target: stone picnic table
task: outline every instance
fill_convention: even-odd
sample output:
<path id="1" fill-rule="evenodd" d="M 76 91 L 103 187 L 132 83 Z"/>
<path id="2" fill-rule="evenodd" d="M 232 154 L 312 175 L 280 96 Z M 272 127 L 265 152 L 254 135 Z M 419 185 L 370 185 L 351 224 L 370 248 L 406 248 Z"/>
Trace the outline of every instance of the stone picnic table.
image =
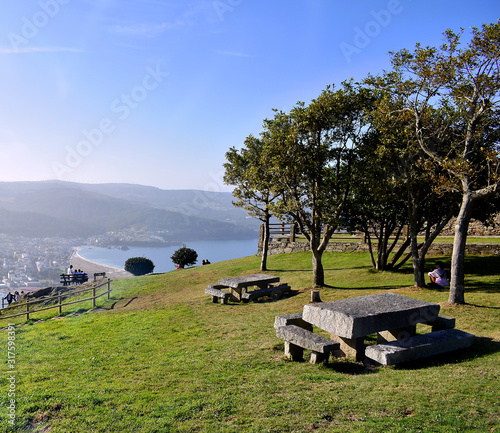
<path id="1" fill-rule="evenodd" d="M 219 279 L 218 284 L 210 285 L 204 292 L 212 297 L 212 302 L 217 303 L 219 298 L 223 304 L 227 304 L 229 299 L 234 302 L 248 302 L 251 300 L 256 301 L 263 297 L 272 297 L 276 296 L 279 300 L 285 294 L 290 292 L 291 287 L 285 283 L 280 283 L 280 277 L 258 273 L 258 274 Z M 249 287 L 257 287 L 256 290 L 249 291 Z"/>
<path id="2" fill-rule="evenodd" d="M 303 309 L 303 319 L 308 322 L 330 333 L 332 339 L 340 343 L 340 350 L 346 354 L 353 354 L 359 359 L 364 358 L 364 340 L 370 334 L 377 333 L 377 342 L 384 342 L 407 337 L 415 335 L 417 323 L 431 322 L 439 316 L 440 305 L 407 297 L 394 293 L 389 292 L 380 294 L 370 295 L 328 302 L 305 305 Z"/>
<path id="3" fill-rule="evenodd" d="M 286 340 L 287 344 L 285 348 L 290 354 L 297 353 L 300 360 L 302 348 L 314 350 L 314 359 L 328 359 L 325 350 L 333 352 L 341 356 L 353 355 L 359 360 L 369 357 L 383 364 L 392 364 L 470 346 L 475 336 L 455 329 L 455 319 L 439 315 L 440 305 L 389 292 L 334 301 L 313 303 L 305 305 L 302 313 L 276 317 L 275 325 L 277 336 Z M 432 326 L 432 332 L 422 335 L 416 335 L 416 325 L 422 323 Z M 317 334 L 312 333 L 313 325 L 329 333 L 331 339 L 324 338 L 319 342 Z M 377 333 L 377 344 L 365 347 L 366 336 Z M 314 340 L 318 340 L 314 345 L 309 344 Z"/>
<path id="4" fill-rule="evenodd" d="M 275 276 L 263 274 L 258 273 L 244 276 L 233 277 L 221 279 L 218 282 L 219 285 L 229 287 L 231 291 L 231 293 L 238 301 L 242 301 L 242 293 L 247 291 L 249 287 L 257 287 L 260 289 L 264 289 L 268 288 L 270 284 L 276 283 L 280 281 L 280 278 Z"/>

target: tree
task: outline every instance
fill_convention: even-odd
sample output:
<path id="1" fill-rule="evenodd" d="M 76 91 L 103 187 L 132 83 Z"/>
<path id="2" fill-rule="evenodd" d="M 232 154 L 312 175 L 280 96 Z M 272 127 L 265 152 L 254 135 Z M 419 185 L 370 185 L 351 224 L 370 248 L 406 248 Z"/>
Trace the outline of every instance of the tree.
<path id="1" fill-rule="evenodd" d="M 190 266 L 195 265 L 197 261 L 198 255 L 196 251 L 183 245 L 184 246 L 175 251 L 171 258 L 174 264 L 183 269 L 185 266 Z"/>
<path id="2" fill-rule="evenodd" d="M 270 203 L 278 197 L 278 193 L 272 191 L 273 177 L 266 158 L 263 141 L 250 135 L 246 138 L 244 147 L 239 151 L 233 147 L 226 154 L 227 161 L 224 165 L 225 170 L 224 179 L 225 184 L 234 185 L 233 194 L 238 200 L 232 202 L 235 206 L 243 208 L 247 210 L 249 215 L 260 219 L 264 225 L 263 251 L 261 261 L 260 271 L 267 271 L 267 262 L 269 238 L 269 224 L 271 216 L 270 207 Z"/>
<path id="3" fill-rule="evenodd" d="M 404 109 L 413 116 L 413 136 L 428 158 L 444 169 L 454 180 L 448 188 L 460 191 L 461 203 L 456 222 L 451 274 L 449 303 L 465 303 L 464 269 L 465 247 L 468 227 L 474 204 L 480 200 L 497 193 L 499 180 L 499 156 L 500 54 L 500 22 L 472 29 L 472 38 L 465 48 L 459 48 L 462 31 L 457 34 L 450 30 L 445 32 L 445 43 L 439 48 L 430 47 L 422 48 L 418 43 L 414 52 L 403 50 L 392 54 L 393 71 L 384 76 L 386 88 L 404 101 Z"/>
<path id="4" fill-rule="evenodd" d="M 386 227 L 393 229 L 398 226 L 397 238 L 403 222 L 407 225 L 407 238 L 393 257 L 391 265 L 395 265 L 397 261 L 402 257 L 397 266 L 401 265 L 411 256 L 416 286 L 421 287 L 425 286 L 424 270 L 427 251 L 440 232 L 455 213 L 457 205 L 456 196 L 442 187 L 448 182 L 446 171 L 434 162 L 427 160 L 412 132 L 412 117 L 404 108 L 404 103 L 399 95 L 381 90 L 380 80 L 371 77 L 365 81 L 379 94 L 375 110 L 371 114 L 374 128 L 378 135 L 378 147 L 365 156 L 363 163 L 375 165 L 367 171 L 381 172 L 375 190 L 382 190 L 374 200 L 375 209 L 379 209 L 381 197 L 384 211 L 389 205 L 389 212 L 381 215 L 380 233 Z M 393 192 L 397 196 L 387 203 L 384 199 Z M 404 251 L 409 245 L 410 253 L 405 256 Z M 418 240 L 419 234 L 424 236 L 423 243 Z M 397 210 L 403 210 L 405 214 L 396 214 Z M 393 215 L 394 220 L 384 223 Z M 438 117 L 440 113 L 435 111 L 434 116 Z"/>
<path id="5" fill-rule="evenodd" d="M 331 236 L 338 227 L 340 219 L 346 209 L 346 204 L 349 197 L 352 178 L 352 167 L 358 145 L 368 131 L 364 116 L 369 100 L 367 92 L 349 82 L 345 82 L 339 90 L 329 87 L 307 106 L 303 103 L 299 103 L 287 114 L 277 110 L 273 119 L 265 120 L 262 134 L 273 177 L 273 191 L 278 192 L 280 196 L 271 204 L 271 211 L 280 219 L 294 220 L 306 238 L 312 251 L 313 285 L 321 286 L 325 285 L 322 255 Z"/>
<path id="6" fill-rule="evenodd" d="M 144 257 L 134 257 L 126 260 L 125 264 L 124 269 L 129 272 L 136 276 L 144 275 L 153 272 L 155 265 L 151 260 Z"/>
<path id="7" fill-rule="evenodd" d="M 365 140 L 359 150 L 353 173 L 354 178 L 348 218 L 344 225 L 362 232 L 368 245 L 373 267 L 381 271 L 398 268 L 396 264 L 410 244 L 408 239 L 402 243 L 398 243 L 408 222 L 404 186 L 400 179 L 397 160 L 389 150 L 393 142 L 382 144 L 380 135 L 377 131 L 369 139 Z M 391 263 L 388 262 L 392 253 Z"/>

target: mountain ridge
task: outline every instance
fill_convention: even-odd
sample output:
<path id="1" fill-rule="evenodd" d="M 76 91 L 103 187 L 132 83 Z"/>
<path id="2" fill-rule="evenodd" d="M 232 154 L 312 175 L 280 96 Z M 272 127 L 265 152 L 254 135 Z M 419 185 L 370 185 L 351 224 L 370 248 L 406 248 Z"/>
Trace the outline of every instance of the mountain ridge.
<path id="1" fill-rule="evenodd" d="M 224 192 L 209 192 L 198 190 L 163 190 L 159 188 L 132 184 L 83 184 L 60 181 L 33 182 L 0 182 L 0 232 L 11 234 L 24 235 L 21 221 L 35 222 L 41 236 L 55 233 L 57 225 L 61 227 L 59 235 L 66 237 L 72 230 L 74 236 L 86 236 L 121 230 L 146 230 L 162 232 L 165 240 L 226 239 L 257 237 L 258 220 L 249 220 L 244 210 L 236 208 L 232 205 L 232 194 Z M 33 233 L 35 228 L 30 226 L 28 232 Z"/>

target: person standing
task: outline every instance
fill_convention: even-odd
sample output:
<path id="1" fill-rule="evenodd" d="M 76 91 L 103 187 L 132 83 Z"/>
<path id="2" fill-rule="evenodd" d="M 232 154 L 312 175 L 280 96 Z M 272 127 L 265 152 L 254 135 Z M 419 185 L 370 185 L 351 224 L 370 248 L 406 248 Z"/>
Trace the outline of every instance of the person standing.
<path id="1" fill-rule="evenodd" d="M 14 295 L 9 291 L 7 295 L 4 299 L 6 299 L 8 303 L 9 307 L 13 301 L 14 297 Z"/>

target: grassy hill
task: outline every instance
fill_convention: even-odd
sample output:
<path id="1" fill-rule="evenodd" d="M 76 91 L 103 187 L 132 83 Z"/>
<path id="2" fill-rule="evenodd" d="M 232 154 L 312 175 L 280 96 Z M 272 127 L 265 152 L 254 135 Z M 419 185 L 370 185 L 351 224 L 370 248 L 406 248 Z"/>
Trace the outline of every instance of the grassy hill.
<path id="1" fill-rule="evenodd" d="M 283 341 L 277 338 L 273 326 L 275 315 L 298 312 L 310 300 L 311 258 L 309 252 L 269 257 L 270 274 L 277 275 L 292 286 L 293 295 L 285 299 L 246 304 L 214 305 L 203 289 L 220 278 L 258 272 L 259 257 L 251 257 L 152 276 L 129 278 L 112 283 L 113 292 L 110 300 L 99 300 L 97 310 L 89 311 L 90 305 L 80 304 L 66 309 L 63 317 L 49 320 L 51 312 L 39 313 L 28 325 L 15 327 L 17 423 L 6 431 L 29 432 L 313 432 L 490 432 L 500 428 L 499 378 L 500 320 L 500 257 L 477 256 L 467 258 L 467 306 L 446 305 L 447 290 L 416 289 L 412 287 L 413 275 L 410 268 L 392 274 L 372 271 L 367 253 L 325 253 L 326 282 L 333 286 L 320 290 L 323 301 L 390 291 L 441 304 L 441 314 L 456 317 L 458 328 L 480 336 L 472 349 L 395 367 L 369 367 L 350 359 L 336 359 L 327 366 L 290 362 L 283 357 Z M 0 378 L 2 422 L 5 426 L 9 383 L 5 374 Z M 6 331 L 0 333 L 3 347 L 7 347 Z M 4 351 L 4 371 L 8 370 Z"/>

